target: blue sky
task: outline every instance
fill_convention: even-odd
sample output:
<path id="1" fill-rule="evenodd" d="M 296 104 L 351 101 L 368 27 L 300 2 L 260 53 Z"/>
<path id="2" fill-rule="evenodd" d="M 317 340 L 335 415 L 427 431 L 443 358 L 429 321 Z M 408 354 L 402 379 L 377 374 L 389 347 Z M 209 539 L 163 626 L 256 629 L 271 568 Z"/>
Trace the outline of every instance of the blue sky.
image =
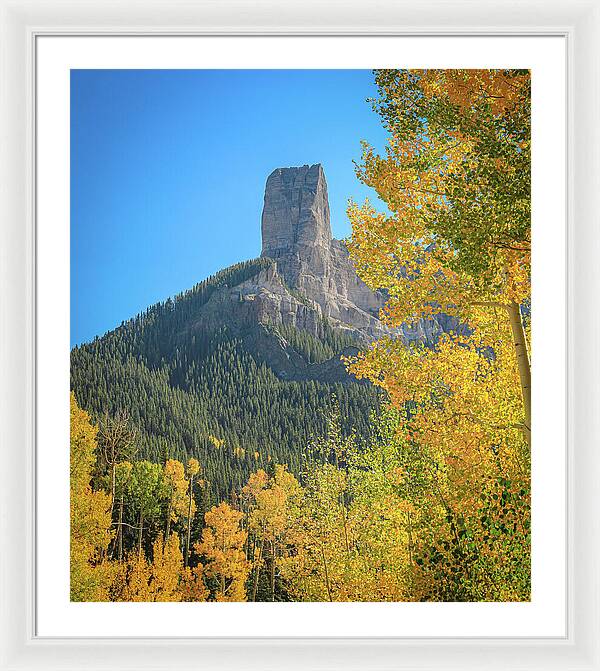
<path id="1" fill-rule="evenodd" d="M 370 70 L 261 70 L 199 71 L 139 70 L 72 70 L 71 75 L 71 345 L 84 342 L 102 334 L 156 302 L 188 288 L 223 267 L 260 255 L 260 221 L 266 177 L 276 168 L 322 162 L 328 183 L 334 237 L 350 234 L 345 211 L 348 197 L 360 201 L 375 195 L 356 180 L 352 161 L 360 158 L 360 139 L 382 148 L 386 136 L 367 99 L 376 95 Z"/>

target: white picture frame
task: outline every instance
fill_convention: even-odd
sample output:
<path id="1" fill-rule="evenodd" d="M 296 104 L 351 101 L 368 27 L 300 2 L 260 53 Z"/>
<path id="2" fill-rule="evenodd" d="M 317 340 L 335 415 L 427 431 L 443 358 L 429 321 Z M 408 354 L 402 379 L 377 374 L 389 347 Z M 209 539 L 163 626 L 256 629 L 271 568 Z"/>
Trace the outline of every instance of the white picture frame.
<path id="1" fill-rule="evenodd" d="M 600 8 L 595 1 L 507 2 L 377 2 L 369 5 L 352 2 L 322 4 L 317 2 L 204 2 L 176 3 L 160 0 L 120 5 L 84 0 L 73 2 L 2 0 L 0 18 L 2 57 L 1 133 L 2 239 L 1 368 L 3 372 L 1 422 L 4 467 L 0 471 L 2 504 L 0 594 L 0 669 L 108 669 L 150 668 L 340 669 L 435 668 L 546 669 L 600 669 L 600 607 L 600 573 L 597 568 L 600 532 L 594 513 L 600 503 L 594 478 L 598 475 L 600 426 L 597 418 L 600 324 L 594 310 L 594 290 L 600 286 L 597 264 L 599 235 L 593 219 L 598 209 L 598 153 Z M 568 146 L 568 278 L 568 504 L 567 509 L 568 625 L 566 637 L 546 638 L 268 638 L 131 638 L 43 638 L 35 634 L 35 561 L 34 470 L 36 438 L 35 377 L 36 204 L 34 115 L 36 38 L 42 35 L 89 35 L 93 34 L 118 35 L 399 35 L 563 35 L 567 46 Z"/>

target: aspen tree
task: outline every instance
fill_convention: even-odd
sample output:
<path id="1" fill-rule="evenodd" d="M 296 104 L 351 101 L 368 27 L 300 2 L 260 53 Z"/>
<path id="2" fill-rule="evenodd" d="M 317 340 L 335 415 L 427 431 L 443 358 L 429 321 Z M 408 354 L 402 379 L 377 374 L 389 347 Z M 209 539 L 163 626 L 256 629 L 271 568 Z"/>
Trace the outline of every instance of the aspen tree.
<path id="1" fill-rule="evenodd" d="M 188 567 L 191 535 L 191 527 L 193 516 L 193 493 L 194 479 L 200 471 L 200 463 L 194 458 L 189 458 L 187 465 L 187 474 L 189 479 L 188 494 L 187 528 L 186 533 L 186 539 L 184 557 L 184 566 Z"/>

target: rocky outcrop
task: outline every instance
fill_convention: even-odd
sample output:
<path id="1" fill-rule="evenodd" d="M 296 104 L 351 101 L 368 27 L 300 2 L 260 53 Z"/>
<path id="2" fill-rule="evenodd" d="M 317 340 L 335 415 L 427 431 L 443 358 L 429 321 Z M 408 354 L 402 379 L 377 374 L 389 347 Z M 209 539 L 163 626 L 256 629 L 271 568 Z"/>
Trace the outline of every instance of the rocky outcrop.
<path id="1" fill-rule="evenodd" d="M 330 218 L 327 186 L 323 169 L 320 164 L 292 168 L 278 168 L 271 173 L 266 182 L 261 230 L 262 234 L 262 256 L 273 258 L 285 258 L 293 251 L 306 258 L 313 258 L 327 251 L 331 240 Z"/>
<path id="2" fill-rule="evenodd" d="M 322 334 L 324 322 L 352 336 L 357 343 L 365 343 L 386 335 L 400 338 L 407 343 L 416 341 L 433 344 L 442 332 L 456 327 L 454 320 L 443 315 L 392 331 L 379 320 L 379 313 L 385 302 L 385 293 L 371 290 L 356 274 L 344 242 L 332 238 L 326 178 L 322 166 L 317 165 L 277 169 L 267 178 L 262 217 L 262 257 L 265 261 L 255 275 L 235 286 L 224 286 L 215 291 L 197 316 L 192 329 L 212 329 L 224 327 L 241 338 L 249 351 L 266 364 L 281 378 L 289 380 L 312 379 L 324 381 L 345 381 L 349 379 L 338 355 L 329 361 L 318 364 L 308 364 L 284 339 L 277 336 L 277 325 L 291 326 L 317 337 Z"/>
<path id="3" fill-rule="evenodd" d="M 277 169 L 267 178 L 262 219 L 262 256 L 274 259 L 279 273 L 288 287 L 296 291 L 318 306 L 320 314 L 341 328 L 350 329 L 367 338 L 381 337 L 387 331 L 378 318 L 379 311 L 385 302 L 384 293 L 371 291 L 357 275 L 351 263 L 345 244 L 341 241 L 332 239 L 326 179 L 322 166 L 317 165 Z"/>

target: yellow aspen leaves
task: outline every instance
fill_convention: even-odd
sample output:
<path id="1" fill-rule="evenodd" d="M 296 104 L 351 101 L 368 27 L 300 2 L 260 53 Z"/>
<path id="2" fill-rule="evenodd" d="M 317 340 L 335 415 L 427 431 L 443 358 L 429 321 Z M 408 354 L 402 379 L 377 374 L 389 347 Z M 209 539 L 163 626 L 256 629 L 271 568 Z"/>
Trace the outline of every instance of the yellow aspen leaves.
<path id="1" fill-rule="evenodd" d="M 196 552 L 203 557 L 204 573 L 212 582 L 211 599 L 217 601 L 245 601 L 245 582 L 251 569 L 243 548 L 248 534 L 241 529 L 242 514 L 225 503 L 221 503 L 206 513 L 205 518 L 206 525 L 202 532 L 202 540 L 195 545 Z"/>
<path id="2" fill-rule="evenodd" d="M 70 455 L 70 508 L 71 532 L 70 555 L 70 597 L 72 601 L 104 601 L 109 599 L 107 586 L 111 576 L 111 568 L 106 559 L 108 548 L 114 535 L 110 518 L 111 497 L 103 491 L 91 491 L 91 471 L 95 462 L 97 445 L 96 441 L 97 429 L 91 425 L 88 414 L 79 408 L 73 393 L 70 394 L 70 424 L 71 428 Z"/>

